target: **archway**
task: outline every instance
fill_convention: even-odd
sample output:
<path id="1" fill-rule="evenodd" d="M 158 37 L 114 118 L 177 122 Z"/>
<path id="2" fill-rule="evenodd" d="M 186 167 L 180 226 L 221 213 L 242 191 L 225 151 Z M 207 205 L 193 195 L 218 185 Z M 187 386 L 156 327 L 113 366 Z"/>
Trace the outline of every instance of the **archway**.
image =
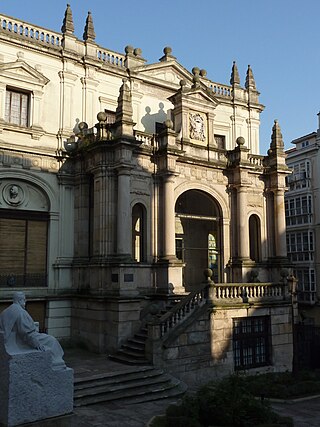
<path id="1" fill-rule="evenodd" d="M 188 292 L 198 287 L 204 279 L 203 273 L 204 269 L 209 268 L 213 269 L 213 280 L 216 282 L 222 282 L 221 249 L 222 233 L 220 224 L 222 215 L 220 207 L 216 201 L 208 194 L 200 190 L 188 190 L 178 197 L 175 208 L 176 220 L 176 256 L 183 261 L 184 265 L 183 278 L 184 286 Z"/>

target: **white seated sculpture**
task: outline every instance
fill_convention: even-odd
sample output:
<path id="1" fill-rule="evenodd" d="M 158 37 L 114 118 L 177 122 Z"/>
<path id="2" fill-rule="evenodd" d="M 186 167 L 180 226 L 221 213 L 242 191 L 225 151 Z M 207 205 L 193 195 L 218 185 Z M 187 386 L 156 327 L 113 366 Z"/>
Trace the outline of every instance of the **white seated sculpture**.
<path id="1" fill-rule="evenodd" d="M 50 335 L 39 333 L 32 318 L 25 309 L 26 298 L 23 292 L 16 292 L 13 297 L 13 304 L 0 313 L 0 425 L 11 426 L 57 416 L 72 412 L 73 408 L 73 370 L 66 367 L 63 358 L 63 350 L 58 341 Z"/>
<path id="2" fill-rule="evenodd" d="M 56 367 L 65 367 L 65 364 L 63 360 L 63 350 L 59 342 L 52 336 L 38 332 L 35 323 L 29 313 L 25 310 L 26 298 L 24 292 L 15 292 L 13 296 L 13 303 L 0 314 L 0 331 L 3 331 L 6 348 L 9 353 L 15 353 L 29 349 L 36 349 L 41 351 L 50 350 L 52 357 L 52 364 Z"/>

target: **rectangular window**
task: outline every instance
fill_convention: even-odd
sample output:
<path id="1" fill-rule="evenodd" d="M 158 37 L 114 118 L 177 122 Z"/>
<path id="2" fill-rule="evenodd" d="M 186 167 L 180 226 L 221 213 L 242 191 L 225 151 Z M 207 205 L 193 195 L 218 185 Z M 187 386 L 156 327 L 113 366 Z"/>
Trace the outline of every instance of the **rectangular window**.
<path id="1" fill-rule="evenodd" d="M 299 162 L 294 164 L 289 165 L 292 169 L 292 174 L 287 181 L 289 185 L 290 190 L 294 190 L 309 187 L 310 185 L 311 172 L 310 161 L 306 160 L 306 161 Z"/>
<path id="2" fill-rule="evenodd" d="M 5 116 L 5 120 L 10 123 L 16 125 L 25 127 L 29 126 L 29 94 L 25 92 L 21 92 L 9 89 L 7 89 L 6 93 Z"/>
<path id="3" fill-rule="evenodd" d="M 285 204 L 285 208 L 286 222 L 287 226 L 290 226 L 298 224 L 307 224 L 312 222 L 312 198 L 309 194 L 308 196 L 302 196 L 290 198 L 286 198 Z"/>
<path id="4" fill-rule="evenodd" d="M 32 215 L 28 218 L 6 218 L 0 217 L 0 287 L 25 287 L 46 286 L 47 268 L 47 219 L 33 218 Z"/>
<path id="5" fill-rule="evenodd" d="M 217 148 L 221 149 L 225 149 L 226 147 L 225 140 L 225 136 L 223 135 L 219 135 L 215 134 L 214 136 L 217 147 Z"/>
<path id="6" fill-rule="evenodd" d="M 314 257 L 313 255 L 314 251 L 313 235 L 313 231 L 306 231 L 304 232 L 291 232 L 287 233 L 287 250 L 290 261 L 312 261 Z"/>
<path id="7" fill-rule="evenodd" d="M 294 276 L 298 279 L 298 301 L 301 302 L 315 303 L 316 299 L 316 290 L 315 275 L 315 271 L 313 268 L 309 268 L 298 268 L 293 271 Z"/>
<path id="8" fill-rule="evenodd" d="M 269 365 L 271 363 L 270 358 L 270 346 L 271 342 L 270 333 L 270 316 L 258 316 L 260 317 L 237 318 L 233 320 L 233 345 L 235 369 L 240 370 Z"/>

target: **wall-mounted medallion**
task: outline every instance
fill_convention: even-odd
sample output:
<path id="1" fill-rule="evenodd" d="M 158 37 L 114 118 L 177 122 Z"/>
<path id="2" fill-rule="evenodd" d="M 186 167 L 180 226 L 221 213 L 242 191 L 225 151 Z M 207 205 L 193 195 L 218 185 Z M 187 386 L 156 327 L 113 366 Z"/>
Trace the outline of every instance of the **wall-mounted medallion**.
<path id="1" fill-rule="evenodd" d="M 8 204 L 12 206 L 18 206 L 22 204 L 24 200 L 25 196 L 24 195 L 24 190 L 19 185 L 15 184 L 8 184 L 4 187 L 3 192 L 3 198 L 7 204 Z"/>

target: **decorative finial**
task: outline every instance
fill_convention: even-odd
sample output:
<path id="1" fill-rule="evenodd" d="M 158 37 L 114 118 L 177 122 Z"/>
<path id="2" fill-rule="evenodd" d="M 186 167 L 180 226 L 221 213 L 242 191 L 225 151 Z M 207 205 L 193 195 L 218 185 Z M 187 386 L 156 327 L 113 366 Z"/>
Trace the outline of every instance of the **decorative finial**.
<path id="1" fill-rule="evenodd" d="M 167 46 L 165 47 L 164 47 L 163 51 L 164 55 L 158 60 L 162 62 L 176 59 L 172 54 L 172 48 L 168 46 Z"/>
<path id="2" fill-rule="evenodd" d="M 88 41 L 94 41 L 96 36 L 95 34 L 92 16 L 90 11 L 88 11 L 87 19 L 86 20 L 86 24 L 84 30 L 83 36 L 83 40 Z"/>
<path id="3" fill-rule="evenodd" d="M 233 61 L 232 71 L 231 73 L 230 84 L 233 86 L 239 86 L 240 84 L 240 78 L 237 66 L 235 61 Z"/>
<path id="4" fill-rule="evenodd" d="M 237 145 L 240 146 L 244 146 L 245 144 L 245 139 L 241 136 L 237 138 L 236 141 Z"/>
<path id="5" fill-rule="evenodd" d="M 280 150 L 284 150 L 284 144 L 282 135 L 281 131 L 280 126 L 277 119 L 276 120 L 275 118 L 274 123 L 272 130 L 271 141 L 270 147 L 272 151 L 276 150 L 276 151 L 280 149 Z"/>
<path id="6" fill-rule="evenodd" d="M 192 72 L 194 76 L 193 79 L 193 83 L 192 87 L 195 88 L 200 86 L 200 69 L 197 67 L 193 67 Z"/>
<path id="7" fill-rule="evenodd" d="M 70 9 L 70 4 L 67 4 L 67 7 L 65 13 L 61 30 L 63 34 L 73 34 L 74 32 L 74 26 L 71 8 Z"/>
<path id="8" fill-rule="evenodd" d="M 246 77 L 245 88 L 248 90 L 256 90 L 256 85 L 252 70 L 249 64 L 248 67 Z"/>

